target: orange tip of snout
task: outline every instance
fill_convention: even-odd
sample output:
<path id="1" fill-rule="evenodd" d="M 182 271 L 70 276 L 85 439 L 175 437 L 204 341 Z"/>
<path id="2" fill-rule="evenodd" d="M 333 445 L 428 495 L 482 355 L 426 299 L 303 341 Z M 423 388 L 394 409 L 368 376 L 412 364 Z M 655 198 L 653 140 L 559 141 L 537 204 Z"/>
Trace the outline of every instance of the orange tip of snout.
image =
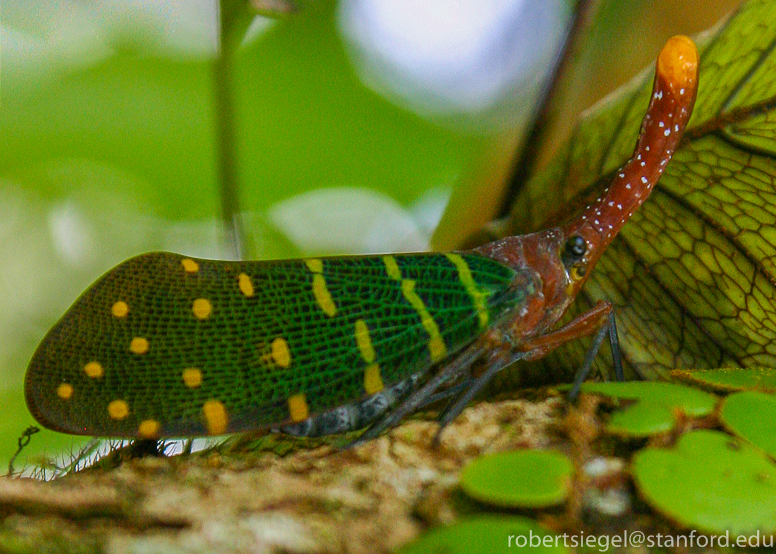
<path id="1" fill-rule="evenodd" d="M 674 88 L 680 88 L 689 89 L 693 87 L 697 78 L 698 65 L 699 57 L 695 43 L 687 36 L 678 35 L 669 39 L 659 54 L 657 68 L 658 73 Z"/>

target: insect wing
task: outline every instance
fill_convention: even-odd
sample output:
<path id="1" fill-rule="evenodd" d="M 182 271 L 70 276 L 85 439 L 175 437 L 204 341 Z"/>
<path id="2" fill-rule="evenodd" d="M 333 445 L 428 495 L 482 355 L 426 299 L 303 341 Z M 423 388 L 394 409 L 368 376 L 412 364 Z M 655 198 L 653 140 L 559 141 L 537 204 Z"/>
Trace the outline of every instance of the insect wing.
<path id="1" fill-rule="evenodd" d="M 43 340 L 29 365 L 25 386 L 28 406 L 37 419 L 47 427 L 70 433 L 134 437 L 186 436 L 251 430 L 278 423 L 300 421 L 313 414 L 371 395 L 450 356 L 524 302 L 531 287 L 511 287 L 516 272 L 500 263 L 472 254 L 425 254 L 331 258 L 258 262 L 231 262 L 198 260 L 167 253 L 152 253 L 130 259 L 107 273 L 83 294 Z"/>

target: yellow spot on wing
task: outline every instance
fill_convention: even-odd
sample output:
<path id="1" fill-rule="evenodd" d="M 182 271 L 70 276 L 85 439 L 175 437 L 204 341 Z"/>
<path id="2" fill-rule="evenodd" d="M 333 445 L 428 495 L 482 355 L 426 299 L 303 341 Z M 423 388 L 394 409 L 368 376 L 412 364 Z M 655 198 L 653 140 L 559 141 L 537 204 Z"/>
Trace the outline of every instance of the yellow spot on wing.
<path id="1" fill-rule="evenodd" d="M 368 366 L 365 371 L 364 378 L 364 387 L 367 394 L 374 394 L 383 390 L 384 384 L 381 377 L 379 365 L 375 363 Z"/>
<path id="2" fill-rule="evenodd" d="M 111 311 L 113 316 L 118 318 L 122 318 L 126 316 L 129 310 L 127 303 L 123 301 L 118 301 L 113 304 Z"/>
<path id="3" fill-rule="evenodd" d="M 440 360 L 445 357 L 447 353 L 447 349 L 443 339 L 440 334 L 435 336 L 431 336 L 428 345 L 432 361 L 436 361 Z"/>
<path id="4" fill-rule="evenodd" d="M 401 288 L 404 296 L 418 313 L 421 319 L 421 323 L 429 336 L 428 348 L 431 356 L 431 360 L 435 362 L 441 359 L 445 356 L 447 351 L 445 343 L 441 336 L 438 326 L 428 311 L 422 300 L 414 290 L 415 280 L 401 280 Z"/>
<path id="5" fill-rule="evenodd" d="M 305 263 L 310 271 L 316 275 L 313 276 L 312 289 L 316 301 L 325 314 L 331 317 L 336 314 L 337 309 L 332 297 L 327 288 L 325 278 L 322 274 L 323 268 L 323 262 L 319 259 L 306 259 Z"/>
<path id="6" fill-rule="evenodd" d="M 195 273 L 199 271 L 199 266 L 197 262 L 193 260 L 188 258 L 184 258 L 181 262 L 184 269 L 187 273 Z"/>
<path id="7" fill-rule="evenodd" d="M 220 401 L 214 400 L 207 400 L 203 406 L 203 412 L 208 433 L 208 434 L 213 435 L 223 434 L 226 431 L 228 423 L 228 415 L 225 407 Z"/>
<path id="8" fill-rule="evenodd" d="M 58 396 L 64 400 L 68 400 L 72 397 L 74 390 L 73 386 L 67 383 L 61 383 L 58 387 L 56 392 Z"/>
<path id="9" fill-rule="evenodd" d="M 436 323 L 428 311 L 422 300 L 414 291 L 415 281 L 407 279 L 402 279 L 401 272 L 394 256 L 386 255 L 383 259 L 387 274 L 390 278 L 400 281 L 401 287 L 403 294 L 420 316 L 422 325 L 429 335 L 428 347 L 432 361 L 437 361 L 445 357 L 447 351 L 446 346 Z"/>
<path id="10" fill-rule="evenodd" d="M 335 315 L 337 310 L 336 306 L 327 288 L 324 276 L 320 274 L 315 274 L 313 278 L 312 288 L 316 301 L 325 314 L 331 317 Z"/>
<path id="11" fill-rule="evenodd" d="M 211 315 L 212 311 L 212 306 L 209 300 L 203 298 L 199 298 L 194 300 L 192 307 L 192 311 L 195 317 L 201 320 L 207 319 Z"/>
<path id="12" fill-rule="evenodd" d="M 146 353 L 149 349 L 149 344 L 148 340 L 142 337 L 136 337 L 132 339 L 130 344 L 129 349 L 132 353 L 140 355 Z"/>
<path id="13" fill-rule="evenodd" d="M 397 263 L 393 256 L 383 256 L 383 261 L 386 268 L 386 271 L 389 277 L 396 280 L 401 280 L 401 273 Z"/>
<path id="14" fill-rule="evenodd" d="M 104 372 L 102 365 L 99 362 L 94 361 L 87 363 L 84 367 L 84 371 L 88 377 L 95 378 L 99 378 L 103 376 Z"/>
<path id="15" fill-rule="evenodd" d="M 160 425 L 158 421 L 149 419 L 141 422 L 138 428 L 138 436 L 141 438 L 152 439 L 158 437 L 160 428 Z"/>
<path id="16" fill-rule="evenodd" d="M 367 363 L 372 363 L 375 359 L 375 352 L 372 344 L 368 327 L 363 319 L 358 319 L 355 324 L 355 338 L 362 357 Z"/>
<path id="17" fill-rule="evenodd" d="M 252 297 L 254 294 L 254 288 L 251 280 L 249 276 L 245 273 L 241 273 L 238 277 L 238 286 L 240 291 L 247 297 Z"/>
<path id="18" fill-rule="evenodd" d="M 271 354 L 272 358 L 277 365 L 284 368 L 289 367 L 291 360 L 290 350 L 285 339 L 279 337 L 274 339 L 271 345 Z"/>
<path id="19" fill-rule="evenodd" d="M 305 262 L 309 270 L 314 273 L 322 273 L 323 269 L 323 265 L 322 260 L 318 259 L 309 259 L 304 261 Z"/>
<path id="20" fill-rule="evenodd" d="M 288 398 L 288 405 L 290 416 L 293 422 L 299 422 L 309 418 L 309 409 L 304 394 L 297 394 Z"/>
<path id="21" fill-rule="evenodd" d="M 200 386 L 202 381 L 202 376 L 201 371 L 197 368 L 188 368 L 183 370 L 182 374 L 182 378 L 184 383 L 186 387 L 191 388 L 196 388 Z"/>
<path id="22" fill-rule="evenodd" d="M 109 415 L 111 419 L 118 420 L 122 420 L 128 416 L 129 412 L 129 408 L 127 402 L 123 400 L 114 400 L 108 404 L 107 410 Z"/>
<path id="23" fill-rule="evenodd" d="M 478 315 L 480 328 L 485 328 L 489 320 L 489 314 L 486 302 L 488 294 L 480 290 L 473 277 L 470 269 L 466 261 L 458 254 L 449 253 L 445 255 L 455 266 L 458 272 L 459 278 L 465 289 L 471 298 Z"/>

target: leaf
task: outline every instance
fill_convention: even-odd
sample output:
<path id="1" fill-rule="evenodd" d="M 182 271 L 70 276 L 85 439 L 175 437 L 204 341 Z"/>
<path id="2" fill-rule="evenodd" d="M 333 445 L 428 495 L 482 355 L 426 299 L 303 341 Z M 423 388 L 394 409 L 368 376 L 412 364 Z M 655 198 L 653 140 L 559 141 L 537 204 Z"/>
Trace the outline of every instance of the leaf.
<path id="1" fill-rule="evenodd" d="M 776 368 L 755 367 L 746 369 L 736 368 L 723 368 L 715 370 L 675 370 L 671 372 L 671 376 L 683 382 L 713 391 L 726 393 L 735 391 L 752 390 L 762 391 L 771 393 L 776 392 Z"/>
<path id="2" fill-rule="evenodd" d="M 776 28 L 776 4 L 768 0 L 752 0 L 741 5 L 734 15 L 697 39 L 701 58 L 699 90 L 695 110 L 683 143 L 650 198 L 611 244 L 567 318 L 592 306 L 600 298 L 614 303 L 626 365 L 645 378 L 666 377 L 668 369 L 685 367 L 712 368 L 723 366 L 776 366 L 776 240 Z M 574 214 L 605 187 L 613 172 L 629 157 L 650 92 L 651 69 L 582 120 L 569 141 L 545 171 L 531 180 L 511 210 L 510 232 L 523 233 L 550 226 Z M 584 341 L 574 341 L 568 348 L 547 357 L 544 367 L 560 366 L 567 373 L 578 367 L 585 349 Z M 612 367 L 607 356 L 598 356 L 598 368 Z"/>
<path id="3" fill-rule="evenodd" d="M 725 399 L 720 412 L 720 420 L 728 430 L 761 449 L 771 457 L 776 457 L 776 403 L 776 399 L 773 395 L 755 391 L 747 391 L 730 395 Z"/>
<path id="4" fill-rule="evenodd" d="M 773 534 L 776 528 L 776 465 L 760 452 L 745 443 L 717 431 L 702 430 L 683 435 L 674 449 L 647 448 L 634 455 L 632 471 L 639 492 L 649 504 L 682 527 L 689 527 L 711 534 L 729 534 L 731 538 L 758 532 L 765 536 Z"/>
<path id="5" fill-rule="evenodd" d="M 606 428 L 610 433 L 628 437 L 645 437 L 668 432 L 675 428 L 678 420 L 683 417 L 690 418 L 700 418 L 712 413 L 718 400 L 714 395 L 695 389 L 670 383 L 648 382 L 606 382 L 602 383 L 583 383 L 582 392 L 598 394 L 621 400 L 631 400 L 635 402 L 612 414 Z"/>
<path id="6" fill-rule="evenodd" d="M 495 553 L 519 551 L 565 553 L 569 551 L 556 536 L 532 520 L 518 516 L 481 515 L 462 520 L 450 526 L 436 528 L 425 534 L 415 541 L 397 550 L 398 554 L 442 553 L 453 554 L 466 554 Z"/>
<path id="7" fill-rule="evenodd" d="M 461 487 L 468 496 L 485 504 L 502 508 L 536 508 L 557 505 L 566 499 L 570 490 L 573 471 L 573 465 L 563 453 L 553 450 L 525 450 L 501 452 L 480 457 L 468 465 L 461 474 Z"/>

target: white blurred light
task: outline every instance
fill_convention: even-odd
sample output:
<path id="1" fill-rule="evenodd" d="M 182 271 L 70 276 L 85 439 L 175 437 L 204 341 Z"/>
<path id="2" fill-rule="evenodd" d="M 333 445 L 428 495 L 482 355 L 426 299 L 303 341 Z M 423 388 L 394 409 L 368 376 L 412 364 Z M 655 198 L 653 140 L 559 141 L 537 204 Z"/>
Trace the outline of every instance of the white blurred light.
<path id="1" fill-rule="evenodd" d="M 500 115 L 490 118 L 490 124 L 511 125 L 523 115 L 516 113 L 515 104 L 528 105 L 522 112 L 531 109 L 530 100 L 538 93 L 540 83 L 549 70 L 568 15 L 568 6 L 560 0 L 343 0 L 339 11 L 339 23 L 357 69 L 367 85 L 404 107 L 425 115 L 480 113 L 495 109 Z M 498 121 L 506 114 L 508 121 Z"/>
<path id="2" fill-rule="evenodd" d="M 437 194 L 433 197 L 423 198 L 423 204 L 418 210 L 423 221 L 419 221 L 412 212 L 405 209 L 389 196 L 372 190 L 353 187 L 335 187 L 316 190 L 295 196 L 276 204 L 269 210 L 268 215 L 273 224 L 304 252 L 327 253 L 347 252 L 357 254 L 404 251 L 422 251 L 428 248 L 430 232 L 438 221 L 431 222 L 429 218 L 441 216 L 448 194 Z"/>
<path id="3" fill-rule="evenodd" d="M 61 260 L 75 267 L 92 264 L 96 249 L 95 230 L 89 218 L 85 216 L 77 203 L 68 200 L 54 206 L 49 213 L 49 226 L 55 251 L 59 255 Z"/>

